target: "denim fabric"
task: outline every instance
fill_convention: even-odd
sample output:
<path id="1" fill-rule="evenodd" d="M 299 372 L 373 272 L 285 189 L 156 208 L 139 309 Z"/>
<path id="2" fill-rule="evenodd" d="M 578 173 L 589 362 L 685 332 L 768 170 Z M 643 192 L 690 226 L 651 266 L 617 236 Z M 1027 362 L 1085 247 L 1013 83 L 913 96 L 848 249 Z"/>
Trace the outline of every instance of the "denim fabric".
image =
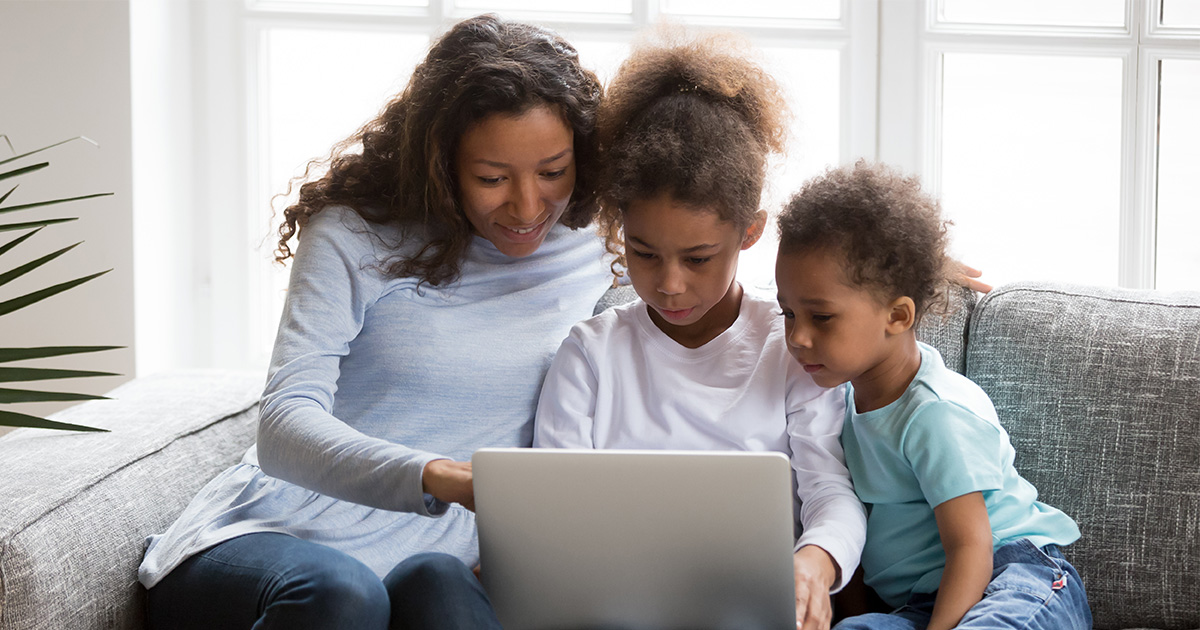
<path id="1" fill-rule="evenodd" d="M 342 552 L 320 544 L 277 533 L 254 533 L 229 540 L 191 557 L 148 592 L 148 626 L 153 629 L 315 629 L 352 628 L 356 630 L 465 629 L 500 628 L 483 589 L 468 567 L 455 557 L 438 553 L 417 554 L 402 562 L 382 581 L 361 562 Z"/>
<path id="2" fill-rule="evenodd" d="M 1053 544 L 1040 549 L 1027 539 L 1021 539 L 998 548 L 994 554 L 992 578 L 984 593 L 983 599 L 966 613 L 956 628 L 974 630 L 1010 629 L 1047 630 L 1092 630 L 1092 616 L 1082 581 L 1074 568 Z M 937 593 L 913 594 L 905 605 L 889 614 L 875 613 L 848 618 L 836 625 L 834 630 L 923 630 L 930 621 Z"/>

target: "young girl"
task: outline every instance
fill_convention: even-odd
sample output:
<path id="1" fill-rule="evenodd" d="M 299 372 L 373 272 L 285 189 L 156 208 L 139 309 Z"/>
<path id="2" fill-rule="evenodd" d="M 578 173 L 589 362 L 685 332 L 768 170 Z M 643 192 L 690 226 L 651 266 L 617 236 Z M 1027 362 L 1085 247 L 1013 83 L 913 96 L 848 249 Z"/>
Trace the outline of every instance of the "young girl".
<path id="1" fill-rule="evenodd" d="M 1013 468 L 1014 450 L 987 395 L 968 379 L 946 368 L 936 350 L 915 340 L 915 325 L 944 283 L 946 237 L 937 202 L 921 192 L 918 180 L 860 162 L 811 181 L 791 200 L 780 219 L 781 238 L 776 274 L 788 349 L 805 372 L 823 387 L 845 384 L 846 417 L 842 439 L 856 492 L 869 507 L 867 542 L 862 558 L 865 580 L 896 612 L 853 617 L 838 624 L 838 630 L 883 629 L 1015 628 L 1091 629 L 1091 617 L 1081 579 L 1057 548 L 1080 537 L 1073 519 L 1036 499 L 1038 491 Z"/>
<path id="2" fill-rule="evenodd" d="M 542 390 L 536 420 L 535 447 L 775 450 L 792 456 L 804 528 L 795 551 L 797 627 L 829 627 L 829 592 L 840 588 L 856 568 L 864 536 L 865 514 L 851 487 L 838 440 L 843 412 L 841 392 L 820 388 L 787 356 L 774 303 L 745 293 L 735 278 L 739 252 L 753 245 L 762 234 L 767 216 L 758 209 L 768 154 L 783 147 L 785 106 L 775 83 L 735 41 L 715 36 L 686 43 L 644 46 L 636 50 L 611 83 L 600 111 L 602 224 L 610 251 L 620 255 L 623 231 L 624 263 L 639 299 L 576 325 L 557 352 Z"/>

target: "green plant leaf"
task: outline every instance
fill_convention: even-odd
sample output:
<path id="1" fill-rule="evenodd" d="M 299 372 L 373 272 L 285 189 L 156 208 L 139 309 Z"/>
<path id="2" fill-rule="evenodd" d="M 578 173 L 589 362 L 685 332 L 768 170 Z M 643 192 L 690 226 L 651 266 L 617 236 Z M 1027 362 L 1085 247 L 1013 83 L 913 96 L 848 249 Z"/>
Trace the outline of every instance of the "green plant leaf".
<path id="1" fill-rule="evenodd" d="M 19 187 L 15 185 L 15 186 L 6 193 L 1 197 L 0 198 L 0 204 L 1 204 Z"/>
<path id="2" fill-rule="evenodd" d="M 55 421 L 20 413 L 0 410 L 0 426 L 52 429 L 59 430 L 69 430 L 93 432 L 110 432 L 106 429 L 103 429 Z"/>
<path id="3" fill-rule="evenodd" d="M 67 247 L 15 268 L 7 272 L 0 274 L 0 286 L 1 286 L 49 262 L 58 257 L 82 243 L 80 242 Z"/>
<path id="4" fill-rule="evenodd" d="M 25 307 L 89 281 L 112 270 L 108 270 L 59 284 L 15 298 L 0 303 L 0 316 Z"/>
<path id="5" fill-rule="evenodd" d="M 70 218 L 51 219 L 29 222 L 10 224 L 0 224 L 0 232 L 21 230 L 78 220 L 77 216 Z"/>
<path id="6" fill-rule="evenodd" d="M 21 168 L 10 171 L 0 173 L 0 180 L 1 180 L 37 171 L 49 166 L 49 161 Z"/>
<path id="7" fill-rule="evenodd" d="M 83 140 L 90 143 L 95 146 L 100 146 L 95 141 L 83 136 L 77 136 L 47 146 L 18 155 L 2 160 L 0 160 L 0 165 L 20 159 L 49 149 L 75 140 Z"/>
<path id="8" fill-rule="evenodd" d="M 54 392 L 0 388 L 0 404 L 24 403 L 33 402 L 53 402 L 99 400 L 107 400 L 107 397 L 95 395 L 63 392 Z"/>
<path id="9" fill-rule="evenodd" d="M 42 229 L 42 227 L 39 227 L 33 231 L 19 237 L 1 246 L 0 247 L 0 257 L 6 252 L 12 249 L 38 232 Z"/>
<path id="10" fill-rule="evenodd" d="M 115 193 L 97 193 L 86 195 L 24 204 L 2 208 L 0 208 L 0 214 L 39 207 L 99 197 L 112 195 Z"/>
<path id="11" fill-rule="evenodd" d="M 33 359 L 101 351 L 124 348 L 124 346 L 50 346 L 48 347 L 4 348 L 0 348 L 0 363 L 5 362 Z"/>
<path id="12" fill-rule="evenodd" d="M 0 367 L 0 382 L 16 382 L 94 377 L 99 376 L 118 376 L 119 374 L 105 372 L 21 367 Z"/>

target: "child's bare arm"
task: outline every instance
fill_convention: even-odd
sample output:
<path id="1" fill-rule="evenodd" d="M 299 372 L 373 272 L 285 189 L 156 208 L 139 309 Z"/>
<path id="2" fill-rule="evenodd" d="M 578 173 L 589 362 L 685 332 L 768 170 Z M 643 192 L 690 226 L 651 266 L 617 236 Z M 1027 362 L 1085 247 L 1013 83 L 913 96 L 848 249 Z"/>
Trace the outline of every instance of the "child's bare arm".
<path id="1" fill-rule="evenodd" d="M 966 612 L 982 599 L 983 593 L 991 578 L 993 553 L 993 541 L 986 507 L 981 492 L 973 492 L 946 501 L 935 507 L 934 512 L 941 540 L 947 559 L 932 615 L 927 630 L 949 630 L 956 626 Z"/>

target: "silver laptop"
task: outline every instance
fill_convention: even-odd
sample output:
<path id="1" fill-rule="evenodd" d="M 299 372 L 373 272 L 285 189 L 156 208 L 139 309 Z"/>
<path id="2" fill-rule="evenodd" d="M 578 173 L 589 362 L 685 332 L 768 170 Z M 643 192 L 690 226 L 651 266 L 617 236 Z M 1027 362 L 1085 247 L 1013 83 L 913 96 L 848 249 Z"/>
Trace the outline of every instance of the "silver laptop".
<path id="1" fill-rule="evenodd" d="M 482 449 L 473 456 L 474 487 L 481 558 L 481 578 L 505 630 L 672 629 L 794 629 L 792 467 L 781 453 L 535 449 Z"/>

